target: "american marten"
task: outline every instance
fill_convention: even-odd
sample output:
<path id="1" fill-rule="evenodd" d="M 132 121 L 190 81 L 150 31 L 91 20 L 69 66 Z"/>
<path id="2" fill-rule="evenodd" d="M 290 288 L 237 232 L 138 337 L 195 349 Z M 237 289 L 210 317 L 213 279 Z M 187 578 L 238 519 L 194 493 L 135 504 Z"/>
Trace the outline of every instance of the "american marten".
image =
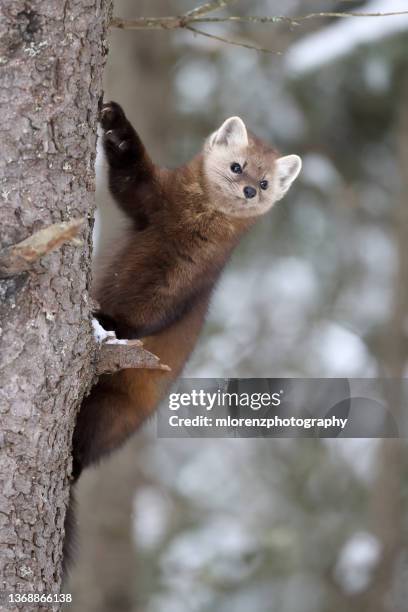
<path id="1" fill-rule="evenodd" d="M 142 338 L 146 349 L 157 355 L 171 371 L 133 369 L 102 375 L 82 404 L 73 437 L 74 479 L 78 478 L 82 469 L 121 445 L 155 409 L 173 381 L 177 378 L 196 343 L 205 318 L 214 285 L 234 248 L 243 234 L 285 194 L 300 171 L 301 159 L 295 155 L 279 157 L 276 151 L 248 131 L 240 117 L 230 117 L 205 141 L 202 151 L 185 166 L 172 170 L 155 166 L 134 129 L 117 103 L 111 102 L 102 107 L 100 121 L 103 134 L 103 145 L 109 168 L 109 188 L 115 201 L 131 220 L 131 228 L 122 245 L 106 269 L 95 290 L 95 297 L 100 306 L 99 320 L 108 329 L 114 329 L 118 338 Z"/>

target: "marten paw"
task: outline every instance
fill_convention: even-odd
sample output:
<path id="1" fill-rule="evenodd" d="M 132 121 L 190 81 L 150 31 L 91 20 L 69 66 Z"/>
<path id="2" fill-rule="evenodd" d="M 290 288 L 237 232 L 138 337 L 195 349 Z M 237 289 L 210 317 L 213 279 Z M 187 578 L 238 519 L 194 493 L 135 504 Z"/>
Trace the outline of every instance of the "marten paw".
<path id="1" fill-rule="evenodd" d="M 123 127 L 123 125 L 127 123 L 127 120 L 124 111 L 118 103 L 112 101 L 103 105 L 100 111 L 100 122 L 102 127 L 105 132 L 112 129 Z"/>
<path id="2" fill-rule="evenodd" d="M 132 149 L 135 139 L 134 131 L 125 114 L 120 105 L 114 102 L 110 102 L 103 105 L 100 114 L 100 122 L 104 135 L 104 140 L 105 150 L 111 162 L 118 157 L 126 156 L 132 153 Z"/>

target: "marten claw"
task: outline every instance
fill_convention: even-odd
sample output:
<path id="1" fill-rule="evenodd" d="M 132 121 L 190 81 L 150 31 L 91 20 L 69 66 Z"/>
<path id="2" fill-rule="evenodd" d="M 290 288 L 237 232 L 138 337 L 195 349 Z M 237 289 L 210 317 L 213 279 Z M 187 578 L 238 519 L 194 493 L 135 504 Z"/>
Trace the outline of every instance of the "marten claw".
<path id="1" fill-rule="evenodd" d="M 131 128 L 130 128 L 124 112 L 120 106 L 120 105 L 114 102 L 109 102 L 104 105 L 100 112 L 100 121 L 104 134 L 105 145 L 106 144 L 118 153 L 127 153 L 131 150 L 133 133 Z"/>
<path id="2" fill-rule="evenodd" d="M 103 105 L 100 114 L 100 122 L 102 127 L 105 131 L 113 129 L 117 129 L 123 126 L 126 122 L 126 118 L 125 114 L 120 105 L 115 102 L 111 101 Z"/>

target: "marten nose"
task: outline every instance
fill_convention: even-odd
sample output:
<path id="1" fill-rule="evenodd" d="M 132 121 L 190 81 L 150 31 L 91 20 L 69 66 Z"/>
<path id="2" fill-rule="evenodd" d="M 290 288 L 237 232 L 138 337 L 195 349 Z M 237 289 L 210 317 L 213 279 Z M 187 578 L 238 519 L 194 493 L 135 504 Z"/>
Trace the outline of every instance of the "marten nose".
<path id="1" fill-rule="evenodd" d="M 245 186 L 243 190 L 244 192 L 245 198 L 250 199 L 256 196 L 256 190 L 254 187 L 250 186 Z"/>

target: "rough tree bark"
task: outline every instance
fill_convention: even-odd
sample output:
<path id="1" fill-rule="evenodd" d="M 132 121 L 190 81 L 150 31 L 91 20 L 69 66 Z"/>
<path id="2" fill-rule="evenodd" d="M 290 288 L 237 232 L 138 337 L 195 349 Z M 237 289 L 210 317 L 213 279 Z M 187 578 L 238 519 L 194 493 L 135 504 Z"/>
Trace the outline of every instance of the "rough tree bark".
<path id="1" fill-rule="evenodd" d="M 88 221 L 80 230 L 81 246 L 68 243 L 37 261 L 29 272 L 0 279 L 0 553 L 1 591 L 59 593 L 63 529 L 69 486 L 71 437 L 78 404 L 93 379 L 95 347 L 89 322 L 90 302 L 88 295 L 90 276 L 90 229 Z M 94 163 L 98 101 L 101 95 L 101 78 L 105 54 L 105 32 L 110 9 L 110 0 L 10 0 L 0 3 L 0 95 L 2 126 L 0 173 L 1 249 L 14 245 L 43 227 L 81 217 L 92 219 L 94 204 Z M 27 603 L 24 610 L 52 609 Z"/>
<path id="2" fill-rule="evenodd" d="M 144 456 L 142 450 L 145 444 L 144 431 L 139 431 L 127 444 L 97 467 L 86 471 L 80 479 L 76 493 L 78 505 L 78 554 L 66 589 L 74 596 L 73 612 L 106 612 L 143 609 L 143 597 L 147 591 L 144 581 L 148 567 L 141 573 L 132 535 L 132 511 L 134 498 L 139 487 L 146 483 L 141 471 L 140 462 Z M 183 114 L 175 112 L 175 100 L 172 67 L 178 58 L 170 37 L 161 32 L 126 32 L 112 29 L 109 38 L 109 56 L 104 77 L 104 90 L 106 98 L 116 100 L 123 106 L 130 120 L 142 136 L 149 151 L 154 159 L 165 165 L 169 160 L 169 152 L 165 145 L 174 140 L 169 134 L 183 133 Z M 177 11 L 177 0 L 155 0 L 153 8 L 151 0 L 122 0 L 117 7 L 121 15 L 148 14 L 153 10 L 158 14 L 172 14 Z M 102 254 L 117 236 L 117 212 L 105 202 L 103 189 L 99 195 L 98 205 L 102 211 L 102 228 L 99 248 Z"/>

